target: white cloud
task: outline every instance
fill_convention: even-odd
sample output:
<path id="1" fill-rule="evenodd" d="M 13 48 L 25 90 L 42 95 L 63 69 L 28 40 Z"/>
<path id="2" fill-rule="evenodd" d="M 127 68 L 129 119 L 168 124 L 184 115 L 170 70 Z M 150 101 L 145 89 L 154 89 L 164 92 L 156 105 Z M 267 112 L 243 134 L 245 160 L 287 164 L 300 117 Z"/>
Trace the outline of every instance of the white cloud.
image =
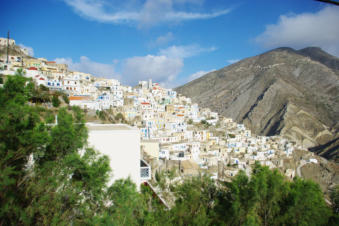
<path id="1" fill-rule="evenodd" d="M 174 40 L 174 36 L 172 32 L 169 32 L 164 35 L 158 37 L 148 45 L 151 47 L 154 47 L 161 46 L 165 45 Z"/>
<path id="2" fill-rule="evenodd" d="M 106 77 L 118 79 L 123 83 L 130 85 L 135 85 L 138 81 L 151 79 L 155 82 L 157 82 L 167 87 L 173 87 L 179 85 L 178 81 L 176 80 L 184 65 L 184 58 L 185 58 L 197 55 L 203 52 L 213 51 L 215 47 L 208 48 L 204 48 L 197 45 L 190 45 L 186 46 L 172 46 L 166 49 L 161 50 L 158 55 L 151 55 L 132 57 L 120 62 L 117 60 L 113 60 L 111 64 L 106 64 L 95 62 L 84 56 L 80 57 L 80 62 L 75 62 L 70 58 L 58 58 L 54 60 L 58 63 L 68 64 L 70 70 L 83 72 L 92 74 L 98 77 Z M 115 67 L 118 63 L 122 68 L 122 76 L 121 76 L 115 72 Z"/>
<path id="3" fill-rule="evenodd" d="M 235 63 L 239 61 L 239 59 L 230 59 L 226 61 L 227 63 L 231 64 Z"/>
<path id="4" fill-rule="evenodd" d="M 231 8 L 213 12 L 199 12 L 181 11 L 176 8 L 182 8 L 183 4 L 187 8 L 192 5 L 202 5 L 204 0 L 147 0 L 144 2 L 140 0 L 135 0 L 117 1 L 110 2 L 107 0 L 64 0 L 66 4 L 73 8 L 74 11 L 81 16 L 91 20 L 108 23 L 124 23 L 128 22 L 137 23 L 141 27 L 146 27 L 153 26 L 159 23 L 168 22 L 177 22 L 189 20 L 204 19 L 208 19 L 217 17 L 228 14 L 231 10 Z"/>
<path id="5" fill-rule="evenodd" d="M 334 55 L 339 56 L 339 31 L 338 27 L 339 15 L 339 7 L 326 7 L 315 13 L 305 13 L 294 15 L 281 15 L 277 24 L 268 25 L 263 33 L 256 37 L 255 41 L 259 44 L 266 48 L 271 48 L 285 46 L 296 48 L 302 48 L 310 46 L 317 46 Z"/>
<path id="6" fill-rule="evenodd" d="M 73 62 L 71 58 L 56 58 L 54 61 L 58 64 L 67 64 L 69 68 L 69 69 L 74 70 L 72 69 L 71 68 L 73 64 Z"/>
<path id="7" fill-rule="evenodd" d="M 26 46 L 22 44 L 18 44 L 18 46 L 19 46 L 27 51 L 28 55 L 30 56 L 34 56 L 34 51 L 32 47 Z"/>
<path id="8" fill-rule="evenodd" d="M 136 12 L 123 12 L 125 11 L 111 13 L 104 10 L 107 6 L 104 1 L 98 0 L 64 0 L 66 4 L 67 4 L 72 7 L 77 14 L 86 18 L 97 21 L 102 22 L 121 23 L 125 22 L 138 20 L 139 16 L 140 15 Z"/>
<path id="9" fill-rule="evenodd" d="M 205 1 L 203 0 L 174 0 L 175 4 L 176 3 L 182 4 L 189 3 L 200 5 Z"/>
<path id="10" fill-rule="evenodd" d="M 188 81 L 186 82 L 189 82 L 196 79 L 201 77 L 213 71 L 215 71 L 215 69 L 214 69 L 207 71 L 202 71 L 204 70 L 200 71 L 199 71 L 195 73 L 194 73 L 188 77 Z"/>
<path id="11" fill-rule="evenodd" d="M 181 71 L 184 65 L 184 59 L 190 57 L 195 56 L 201 53 L 206 52 L 214 51 L 216 49 L 214 47 L 208 48 L 204 48 L 197 45 L 188 45 L 186 46 L 172 46 L 165 49 L 161 49 L 157 55 L 150 55 L 137 57 L 133 57 L 126 60 L 123 65 L 123 80 L 127 83 L 132 85 L 141 80 L 147 80 L 151 78 L 154 81 L 159 83 L 166 87 L 173 87 L 179 84 L 176 80 L 177 76 Z"/>
<path id="12" fill-rule="evenodd" d="M 169 13 L 165 15 L 165 19 L 169 21 L 178 21 L 185 20 L 204 19 L 208 19 L 217 17 L 228 14 L 231 10 L 229 9 L 225 10 L 224 10 L 211 13 L 207 14 L 203 13 L 182 12 L 169 12 Z"/>
<path id="13" fill-rule="evenodd" d="M 67 64 L 70 70 L 74 71 L 78 71 L 86 73 L 89 73 L 98 77 L 103 77 L 120 79 L 120 76 L 116 73 L 114 68 L 114 64 L 106 64 L 95 62 L 91 60 L 87 57 L 85 56 L 81 56 L 79 62 L 75 62 L 70 58 L 57 58 L 54 60 L 58 63 L 63 64 Z"/>
<path id="14" fill-rule="evenodd" d="M 153 81 L 160 83 L 168 83 L 174 80 L 179 73 L 180 73 L 183 66 L 183 61 L 180 59 L 176 59 L 170 58 L 166 56 L 162 56 L 146 55 L 148 56 L 137 57 L 133 57 L 126 60 L 123 66 L 123 80 L 129 84 L 135 85 L 138 81 L 143 80 L 153 79 Z"/>
<path id="15" fill-rule="evenodd" d="M 214 47 L 205 48 L 198 45 L 194 45 L 178 46 L 174 45 L 165 49 L 161 49 L 159 52 L 159 55 L 164 55 L 170 58 L 179 58 L 181 59 L 190 57 L 198 55 L 201 53 L 206 52 L 211 52 L 216 50 L 216 48 Z"/>

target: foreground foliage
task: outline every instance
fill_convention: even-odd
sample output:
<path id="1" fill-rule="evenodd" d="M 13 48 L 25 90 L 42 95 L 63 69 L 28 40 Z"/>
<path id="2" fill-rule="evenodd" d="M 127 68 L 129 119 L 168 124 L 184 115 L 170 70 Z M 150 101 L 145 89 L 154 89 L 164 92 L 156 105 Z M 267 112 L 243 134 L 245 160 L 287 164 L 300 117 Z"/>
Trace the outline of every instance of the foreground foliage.
<path id="1" fill-rule="evenodd" d="M 338 188 L 334 189 L 332 196 L 333 210 L 326 206 L 322 192 L 317 184 L 297 178 L 290 183 L 277 171 L 272 171 L 257 164 L 250 179 L 241 171 L 230 183 L 216 183 L 208 177 L 204 176 L 190 178 L 170 188 L 176 199 L 172 208 L 166 209 L 147 186 L 142 186 L 140 192 L 130 180 L 119 180 L 110 186 L 106 186 L 111 173 L 108 158 L 99 154 L 91 149 L 84 149 L 88 135 L 80 108 L 61 108 L 57 110 L 59 124 L 49 127 L 51 113 L 35 104 L 33 96 L 37 93 L 38 88 L 21 76 L 10 77 L 4 86 L 0 91 L 0 225 L 338 225 Z M 157 182 L 166 188 L 166 181 L 157 175 Z"/>

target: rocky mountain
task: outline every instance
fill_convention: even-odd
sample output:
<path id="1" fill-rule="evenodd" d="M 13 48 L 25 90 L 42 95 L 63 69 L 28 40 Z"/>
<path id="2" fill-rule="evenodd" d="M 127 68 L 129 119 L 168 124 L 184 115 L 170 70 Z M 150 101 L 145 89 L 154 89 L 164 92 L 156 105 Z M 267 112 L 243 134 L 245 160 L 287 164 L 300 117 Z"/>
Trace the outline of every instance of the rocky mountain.
<path id="1" fill-rule="evenodd" d="M 16 45 L 10 45 L 8 49 L 8 54 L 11 56 L 19 56 L 27 58 L 34 58 L 26 54 L 26 52 L 24 51 L 23 50 L 20 46 Z M 7 47 L 5 46 L 0 46 L 0 56 L 6 56 L 7 54 Z"/>
<path id="2" fill-rule="evenodd" d="M 337 137 L 339 126 L 339 59 L 316 47 L 310 47 L 300 50 L 296 50 L 289 48 L 278 48 L 260 55 L 248 58 L 199 78 L 177 88 L 177 92 L 191 98 L 202 107 L 208 107 L 226 117 L 230 117 L 239 123 L 243 123 L 257 135 L 275 135 L 280 134 L 307 148 L 318 148 L 320 154 L 322 146 L 329 147 L 337 153 L 333 156 L 326 154 L 332 158 L 338 158 L 337 150 L 339 149 L 337 141 Z"/>

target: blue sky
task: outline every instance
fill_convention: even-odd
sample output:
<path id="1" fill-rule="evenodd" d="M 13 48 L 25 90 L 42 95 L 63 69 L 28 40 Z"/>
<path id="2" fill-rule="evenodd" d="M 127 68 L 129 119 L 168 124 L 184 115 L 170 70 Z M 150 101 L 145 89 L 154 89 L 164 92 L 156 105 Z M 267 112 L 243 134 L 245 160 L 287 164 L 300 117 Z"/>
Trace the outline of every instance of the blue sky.
<path id="1" fill-rule="evenodd" d="M 137 81 L 150 78 L 168 87 L 175 87 L 200 76 L 209 71 L 219 69 L 241 59 L 259 54 L 273 48 L 287 46 L 299 49 L 309 46 L 319 46 L 334 55 L 339 56 L 339 7 L 331 6 L 311 0 L 165 0 L 13 0 L 1 1 L 2 11 L 0 18 L 0 36 L 5 37 L 9 29 L 17 43 L 31 48 L 34 57 L 42 57 L 62 63 L 67 63 L 71 69 L 90 73 L 102 77 L 119 79 L 124 85 L 135 85 Z"/>

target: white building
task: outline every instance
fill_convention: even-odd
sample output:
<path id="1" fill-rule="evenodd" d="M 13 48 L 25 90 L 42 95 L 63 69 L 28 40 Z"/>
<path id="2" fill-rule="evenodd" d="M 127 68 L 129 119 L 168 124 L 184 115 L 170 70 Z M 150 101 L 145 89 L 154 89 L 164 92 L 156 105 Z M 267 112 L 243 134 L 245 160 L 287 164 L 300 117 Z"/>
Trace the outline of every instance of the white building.
<path id="1" fill-rule="evenodd" d="M 110 181 L 110 184 L 119 179 L 127 179 L 129 176 L 133 182 L 138 186 L 144 181 L 150 179 L 151 175 L 151 170 L 147 163 L 141 159 L 140 150 L 140 134 L 138 129 L 124 124 L 92 124 L 88 123 L 87 125 L 89 132 L 88 142 L 89 146 L 108 156 L 110 161 L 110 166 L 113 172 L 113 175 Z"/>
<path id="2" fill-rule="evenodd" d="M 167 149 L 160 149 L 159 154 L 159 158 L 165 159 L 169 160 L 170 155 L 170 151 Z"/>

